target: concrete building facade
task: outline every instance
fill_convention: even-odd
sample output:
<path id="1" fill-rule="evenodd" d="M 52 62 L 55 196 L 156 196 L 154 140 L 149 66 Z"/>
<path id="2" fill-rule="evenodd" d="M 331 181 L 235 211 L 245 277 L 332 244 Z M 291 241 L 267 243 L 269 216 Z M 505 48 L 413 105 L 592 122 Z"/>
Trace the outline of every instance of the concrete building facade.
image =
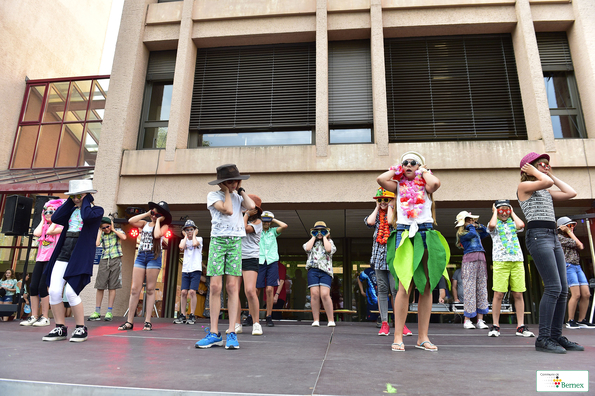
<path id="1" fill-rule="evenodd" d="M 556 207 L 557 215 L 573 215 L 588 212 L 594 199 L 595 115 L 595 63 L 595 4 L 587 0 L 318 0 L 287 1 L 255 0 L 185 0 L 181 1 L 127 0 L 124 6 L 95 172 L 96 200 L 109 212 L 118 211 L 122 216 L 125 208 L 162 200 L 168 202 L 176 220 L 187 216 L 199 223 L 200 233 L 208 241 L 210 220 L 205 201 L 218 164 L 236 163 L 241 172 L 252 175 L 242 186 L 263 198 L 263 206 L 291 225 L 280 241 L 282 260 L 292 262 L 306 261 L 301 246 L 307 239 L 307 232 L 316 220 L 326 220 L 339 246 L 338 269 L 344 301 L 354 301 L 353 278 L 369 257 L 372 233 L 363 225 L 363 218 L 372 211 L 377 176 L 397 161 L 401 154 L 412 149 L 422 153 L 443 184 L 436 194 L 438 229 L 449 238 L 454 237 L 453 220 L 459 210 L 471 210 L 487 222 L 494 199 L 515 199 L 520 160 L 528 151 L 548 152 L 557 175 L 578 190 L 578 198 Z M 295 103 L 283 104 L 286 118 L 301 111 L 290 106 L 307 101 L 310 111 L 301 125 L 276 124 L 251 126 L 247 121 L 258 106 L 251 108 L 250 100 L 237 100 L 227 115 L 237 123 L 225 129 L 205 125 L 206 114 L 213 115 L 227 104 L 224 96 L 208 104 L 205 98 L 232 88 L 256 101 L 264 87 L 248 88 L 240 92 L 241 79 L 230 81 L 232 62 L 257 62 L 270 53 L 288 52 L 295 60 L 295 68 L 279 65 L 281 76 L 298 75 L 298 47 L 310 56 L 299 64 L 308 69 L 308 81 L 302 88 L 313 96 L 295 96 Z M 469 84 L 473 131 L 469 135 L 457 120 L 439 119 L 440 107 L 459 106 L 464 100 L 430 89 L 430 100 L 417 95 L 433 84 L 459 77 L 449 69 L 466 62 L 464 84 Z M 491 115 L 488 80 L 495 86 L 508 84 L 510 122 L 500 134 L 497 120 L 502 118 L 495 96 Z M 572 67 L 560 71 L 546 62 L 550 37 L 561 40 L 568 49 Z M 347 82 L 366 75 L 357 108 L 345 112 L 339 82 Z M 176 272 L 163 279 L 165 314 L 172 315 Z M 489 55 L 501 51 L 510 53 L 496 62 L 507 75 L 500 80 L 495 71 L 472 72 L 472 67 L 487 67 Z M 126 243 L 123 296 L 129 289 L 135 245 Z M 338 70 L 347 73 L 358 64 L 355 46 L 367 57 L 361 72 L 342 80 Z M 271 137 L 276 133 L 288 133 L 287 143 L 258 144 L 253 136 Z M 369 105 L 372 112 L 354 121 L 340 119 Z M 429 84 L 415 74 L 425 67 L 432 68 Z M 404 59 L 415 59 L 427 65 L 412 71 Z M 400 76 L 414 82 L 413 89 L 396 83 Z M 346 130 L 356 131 L 354 142 L 345 141 Z M 126 298 L 118 298 L 117 310 L 126 310 Z M 170 266 L 177 268 L 177 253 L 172 251 Z M 561 98 L 572 98 L 574 104 L 560 105 Z M 442 124 L 451 124 L 447 132 L 438 132 Z M 295 144 L 290 142 L 294 136 L 306 137 Z M 282 102 L 278 96 L 271 99 L 271 106 Z M 238 135 L 245 139 L 245 145 L 234 142 Z M 291 77 L 275 81 L 291 85 Z M 430 133 L 418 125 L 428 122 Z M 159 114 L 151 119 L 154 103 Z M 494 39 L 497 51 L 488 49 Z M 452 118 L 463 117 L 454 109 Z M 237 75 L 245 71 L 235 64 Z M 406 91 L 409 99 L 399 103 Z"/>

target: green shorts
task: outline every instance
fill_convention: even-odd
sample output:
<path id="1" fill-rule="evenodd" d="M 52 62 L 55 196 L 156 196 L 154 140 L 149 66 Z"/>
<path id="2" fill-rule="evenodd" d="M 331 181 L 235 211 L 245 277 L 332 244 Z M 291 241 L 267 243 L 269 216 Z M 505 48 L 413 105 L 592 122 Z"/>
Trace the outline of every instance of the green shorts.
<path id="1" fill-rule="evenodd" d="M 207 269 L 207 276 L 221 276 L 223 275 L 242 276 L 242 262 L 241 258 L 242 254 L 241 243 L 241 237 L 212 237 L 210 242 Z"/>
<path id="2" fill-rule="evenodd" d="M 493 291 L 505 293 L 508 292 L 509 280 L 510 282 L 510 287 L 512 292 L 526 292 L 524 264 L 523 262 L 507 262 L 493 261 Z"/>

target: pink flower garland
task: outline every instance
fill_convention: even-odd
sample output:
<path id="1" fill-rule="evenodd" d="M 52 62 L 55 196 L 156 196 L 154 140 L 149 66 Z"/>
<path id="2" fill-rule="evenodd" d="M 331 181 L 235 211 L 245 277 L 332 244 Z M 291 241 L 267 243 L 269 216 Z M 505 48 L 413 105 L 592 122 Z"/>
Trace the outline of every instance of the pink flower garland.
<path id="1" fill-rule="evenodd" d="M 421 212 L 425 203 L 425 188 L 426 182 L 422 175 L 423 175 L 423 171 L 419 169 L 415 171 L 416 177 L 412 180 L 410 180 L 404 176 L 404 172 L 402 166 L 392 167 L 389 169 L 395 171 L 395 176 L 391 179 L 399 182 L 399 191 L 401 196 L 399 204 L 404 213 L 411 219 L 417 218 Z"/>

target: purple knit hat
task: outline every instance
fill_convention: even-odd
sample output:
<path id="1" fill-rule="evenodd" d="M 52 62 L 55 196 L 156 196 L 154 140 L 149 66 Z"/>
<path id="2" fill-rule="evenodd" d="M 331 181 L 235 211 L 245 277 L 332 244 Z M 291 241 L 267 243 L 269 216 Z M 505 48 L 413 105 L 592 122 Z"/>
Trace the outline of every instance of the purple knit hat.
<path id="1" fill-rule="evenodd" d="M 520 163 L 520 168 L 522 168 L 525 164 L 534 162 L 534 161 L 538 159 L 543 158 L 547 159 L 549 162 L 550 158 L 551 157 L 547 154 L 539 154 L 535 152 L 531 152 L 523 157 Z M 523 171 L 521 171 L 522 175 Z"/>

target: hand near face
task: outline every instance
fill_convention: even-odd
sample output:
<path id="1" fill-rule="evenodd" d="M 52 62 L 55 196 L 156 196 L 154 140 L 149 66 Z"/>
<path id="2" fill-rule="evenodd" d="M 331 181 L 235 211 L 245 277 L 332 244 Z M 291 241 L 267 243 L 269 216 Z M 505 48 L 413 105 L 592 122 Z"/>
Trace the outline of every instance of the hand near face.
<path id="1" fill-rule="evenodd" d="M 229 192 L 229 190 L 226 184 L 224 183 L 219 183 L 218 185 L 223 192 L 225 193 Z"/>
<path id="2" fill-rule="evenodd" d="M 531 176 L 535 176 L 539 175 L 540 172 L 532 165 L 528 163 L 521 168 L 521 170 Z"/>

